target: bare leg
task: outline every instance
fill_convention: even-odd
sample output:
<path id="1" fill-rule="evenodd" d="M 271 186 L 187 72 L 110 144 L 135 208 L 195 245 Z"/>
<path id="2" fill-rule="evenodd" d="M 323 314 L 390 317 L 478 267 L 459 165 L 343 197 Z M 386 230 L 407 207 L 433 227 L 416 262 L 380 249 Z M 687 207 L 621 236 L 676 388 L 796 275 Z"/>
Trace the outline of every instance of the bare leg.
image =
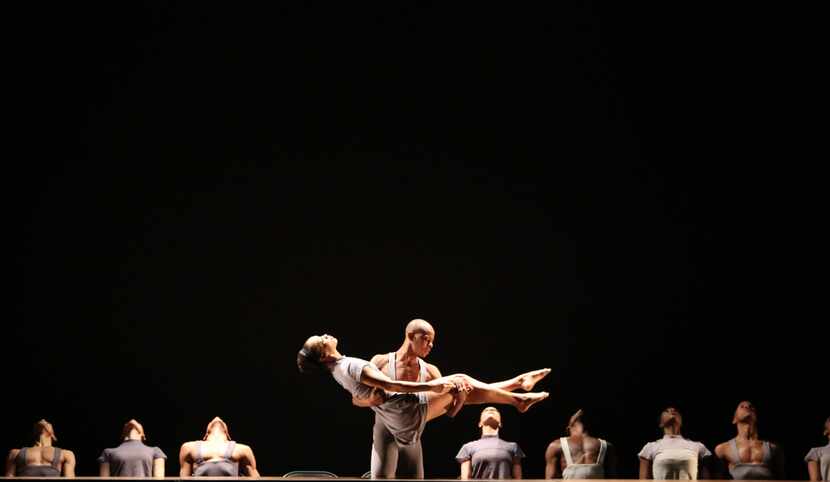
<path id="1" fill-rule="evenodd" d="M 526 391 L 531 391 L 537 382 L 549 374 L 551 370 L 550 368 L 545 368 L 524 373 L 509 380 L 491 383 L 494 387 L 512 392 L 520 388 Z"/>
<path id="2" fill-rule="evenodd" d="M 467 394 L 465 404 L 503 404 L 515 406 L 521 412 L 525 412 L 534 404 L 548 397 L 548 392 L 520 393 L 513 393 L 472 378 L 467 375 L 459 374 L 441 378 L 462 377 L 472 386 L 472 390 Z M 429 405 L 427 420 L 431 420 L 445 414 L 453 409 L 454 393 L 439 394 L 433 393 L 427 393 Z"/>

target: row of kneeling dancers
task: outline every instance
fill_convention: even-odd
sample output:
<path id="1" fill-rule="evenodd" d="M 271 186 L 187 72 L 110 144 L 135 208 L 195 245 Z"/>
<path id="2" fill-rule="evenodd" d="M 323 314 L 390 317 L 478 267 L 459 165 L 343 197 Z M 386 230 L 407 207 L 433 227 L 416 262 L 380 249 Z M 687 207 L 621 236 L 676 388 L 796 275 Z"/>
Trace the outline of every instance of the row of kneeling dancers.
<path id="1" fill-rule="evenodd" d="M 717 445 L 713 455 L 702 443 L 682 437 L 682 414 L 671 406 L 661 413 L 659 425 L 664 434 L 662 438 L 646 444 L 639 453 L 641 479 L 694 479 L 729 478 L 740 480 L 768 480 L 784 478 L 783 461 L 779 447 L 758 437 L 756 411 L 751 403 L 744 401 L 737 406 L 733 421 L 737 428 L 737 437 Z M 612 444 L 590 434 L 585 414 L 580 410 L 568 420 L 565 436 L 550 442 L 545 454 L 547 479 L 599 479 L 616 477 L 617 454 Z M 517 443 L 502 439 L 498 434 L 502 424 L 500 411 L 492 405 L 481 410 L 478 424 L 482 437 L 461 446 L 456 456 L 460 468 L 459 479 L 521 479 L 524 453 Z M 259 476 L 252 447 L 232 441 L 226 422 L 217 417 L 209 422 L 202 440 L 184 442 L 180 450 L 180 476 Z M 164 477 L 166 456 L 160 448 L 146 445 L 144 428 L 137 420 L 129 420 L 122 429 L 122 443 L 116 447 L 104 449 L 98 460 L 100 477 Z M 35 424 L 33 446 L 10 450 L 7 460 L 5 476 L 54 477 L 74 477 L 75 458 L 73 452 L 53 445 L 57 439 L 53 426 L 44 419 Z M 812 448 L 805 458 L 811 480 L 827 480 L 830 461 L 830 442 L 827 446 Z M 830 438 L 830 417 L 824 423 L 824 435 Z"/>
<path id="2" fill-rule="evenodd" d="M 375 413 L 370 468 L 371 478 L 424 478 L 421 436 L 428 421 L 446 415 L 452 417 L 465 405 L 486 405 L 480 416 L 481 439 L 464 445 L 457 455 L 461 478 L 520 478 L 523 453 L 517 444 L 498 438 L 501 417 L 494 405 L 512 405 L 522 413 L 549 398 L 548 392 L 532 390 L 551 371 L 547 368 L 530 371 L 502 381 L 486 383 L 464 374 L 442 375 L 437 367 L 425 361 L 433 345 L 435 330 L 426 320 L 416 319 L 406 325 L 403 342 L 397 350 L 375 355 L 369 360 L 342 355 L 338 350 L 338 339 L 328 334 L 310 336 L 297 354 L 297 365 L 301 372 L 327 374 L 352 395 L 352 403 L 359 407 L 369 407 Z M 714 455 L 702 444 L 682 437 L 682 415 L 671 406 L 662 412 L 660 420 L 663 438 L 647 443 L 639 453 L 640 478 L 672 479 L 710 478 L 720 465 L 733 479 L 776 478 L 783 476 L 780 448 L 757 437 L 755 407 L 743 401 L 735 411 L 736 438 L 716 446 Z M 615 475 L 616 455 L 612 445 L 587 433 L 583 414 L 579 412 L 569 421 L 567 436 L 553 441 L 546 450 L 546 478 L 602 478 Z M 203 439 L 182 444 L 179 456 L 180 476 L 259 476 L 253 451 L 249 446 L 232 441 L 225 423 L 217 417 L 209 423 Z M 115 448 L 104 450 L 98 460 L 101 475 L 142 477 L 164 475 L 164 453 L 156 447 L 146 447 L 143 426 L 131 419 L 123 428 L 123 443 Z M 35 445 L 12 450 L 7 458 L 6 475 L 74 476 L 75 458 L 73 452 L 54 447 L 54 431 L 47 421 L 37 423 Z M 806 457 L 811 480 L 828 480 L 830 447 L 813 448 Z M 830 427 L 825 422 L 825 436 Z"/>

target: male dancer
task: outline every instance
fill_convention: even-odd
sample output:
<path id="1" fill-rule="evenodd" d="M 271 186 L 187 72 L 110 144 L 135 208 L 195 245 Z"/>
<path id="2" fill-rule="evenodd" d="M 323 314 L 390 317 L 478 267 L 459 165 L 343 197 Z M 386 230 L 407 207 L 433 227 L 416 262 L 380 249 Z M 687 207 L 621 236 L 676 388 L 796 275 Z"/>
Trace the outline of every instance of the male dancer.
<path id="1" fill-rule="evenodd" d="M 431 352 L 435 339 L 435 331 L 430 323 L 422 319 L 413 319 L 406 326 L 403 342 L 397 351 L 375 355 L 370 361 L 391 379 L 415 382 L 427 382 L 441 377 L 441 371 L 435 366 L 422 360 Z M 371 475 L 372 479 L 385 478 L 424 478 L 423 458 L 420 434 L 411 443 L 403 444 L 398 442 L 380 417 L 376 414 L 373 432 L 373 441 L 371 459 Z M 542 369 L 523 374 L 505 382 L 501 382 L 492 385 L 507 391 L 523 390 L 530 391 L 539 380 L 549 373 L 551 369 Z M 352 398 L 355 405 L 365 407 L 384 403 L 383 392 L 378 390 L 373 398 L 367 400 Z M 454 404 L 447 415 L 453 416 L 463 405 L 467 389 L 457 392 Z"/>

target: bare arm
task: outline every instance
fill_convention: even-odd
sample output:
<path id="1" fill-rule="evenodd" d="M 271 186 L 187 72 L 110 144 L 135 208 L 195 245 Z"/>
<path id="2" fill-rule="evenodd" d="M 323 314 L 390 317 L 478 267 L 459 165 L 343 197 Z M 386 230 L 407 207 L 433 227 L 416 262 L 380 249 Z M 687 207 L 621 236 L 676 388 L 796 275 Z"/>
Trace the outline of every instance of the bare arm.
<path id="1" fill-rule="evenodd" d="M 15 475 L 16 467 L 15 460 L 19 452 L 19 449 L 13 449 L 9 451 L 6 461 L 5 468 L 5 477 L 14 477 Z"/>
<path id="2" fill-rule="evenodd" d="M 110 465 L 108 462 L 104 462 L 99 464 L 99 477 L 109 477 L 110 475 Z"/>
<path id="3" fill-rule="evenodd" d="M 249 477 L 261 477 L 256 467 L 256 462 L 254 454 L 250 447 L 246 445 L 242 445 L 240 448 L 241 449 L 240 458 L 240 465 L 246 468 Z"/>
<path id="4" fill-rule="evenodd" d="M 65 449 L 61 451 L 63 462 L 63 476 L 67 478 L 75 478 L 75 471 L 76 459 L 74 453 L 70 450 Z"/>
<path id="5" fill-rule="evenodd" d="M 192 465 L 190 455 L 190 442 L 186 442 L 181 446 L 179 455 L 180 469 L 180 477 L 188 477 L 192 475 Z"/>
<path id="6" fill-rule="evenodd" d="M 361 382 L 367 385 L 385 390 L 406 393 L 421 392 L 425 392 L 429 391 L 439 393 L 446 393 L 456 386 L 451 382 L 446 380 L 442 381 L 436 380 L 424 383 L 401 381 L 393 381 L 387 376 L 371 364 L 364 366 L 361 375 Z"/>
<path id="7" fill-rule="evenodd" d="M 371 397 L 365 398 L 359 398 L 355 396 L 352 396 L 352 401 L 353 405 L 360 407 L 368 407 L 380 405 L 384 403 L 387 399 L 386 393 L 383 389 L 374 388 Z"/>
<path id="8" fill-rule="evenodd" d="M 545 479 L 561 478 L 559 474 L 560 468 L 560 462 L 559 458 L 561 453 L 561 445 L 558 439 L 550 443 L 545 453 L 545 460 L 546 464 L 545 471 Z"/>
<path id="9" fill-rule="evenodd" d="M 352 397 L 352 401 L 353 405 L 364 408 L 379 405 L 385 402 L 387 397 L 385 391 L 376 388 L 373 392 L 371 397 L 365 398 Z M 384 368 L 388 363 L 388 357 L 382 354 L 378 354 L 373 356 L 370 362 L 382 372 L 383 372 Z"/>
<path id="10" fill-rule="evenodd" d="M 165 458 L 156 458 L 153 462 L 153 477 L 159 478 L 163 478 L 165 475 Z"/>
<path id="11" fill-rule="evenodd" d="M 639 479 L 652 479 L 651 466 L 651 461 L 647 459 L 641 457 L 639 467 Z"/>
<path id="12" fill-rule="evenodd" d="M 427 379 L 426 381 L 434 380 L 442 377 L 442 375 L 440 371 L 435 365 L 431 364 L 427 364 L 426 366 L 427 370 Z"/>
<path id="13" fill-rule="evenodd" d="M 522 470 L 521 459 L 517 457 L 513 459 L 512 474 L 513 479 L 522 479 Z"/>
<path id="14" fill-rule="evenodd" d="M 468 480 L 470 477 L 471 460 L 467 460 L 463 462 L 462 461 L 460 468 L 460 477 L 458 477 L 462 480 Z"/>
<path id="15" fill-rule="evenodd" d="M 820 481 L 819 470 L 819 465 L 817 460 L 811 460 L 807 462 L 807 467 L 809 475 L 809 481 Z"/>

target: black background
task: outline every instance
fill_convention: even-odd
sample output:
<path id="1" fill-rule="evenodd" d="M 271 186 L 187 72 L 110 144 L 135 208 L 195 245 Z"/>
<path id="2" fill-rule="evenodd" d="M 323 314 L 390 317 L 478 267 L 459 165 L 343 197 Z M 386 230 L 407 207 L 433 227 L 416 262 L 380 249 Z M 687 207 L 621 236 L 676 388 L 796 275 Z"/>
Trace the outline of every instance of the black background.
<path id="1" fill-rule="evenodd" d="M 622 477 L 636 477 L 638 449 L 658 437 L 657 416 L 670 403 L 685 413 L 685 434 L 711 448 L 732 436 L 731 415 L 739 400 L 750 399 L 760 410 L 761 435 L 785 446 L 789 478 L 807 477 L 802 458 L 810 446 L 824 445 L 820 425 L 828 415 L 822 376 L 826 371 L 826 316 L 806 308 L 821 292 L 807 281 L 818 270 L 809 229 L 823 222 L 808 212 L 821 198 L 812 169 L 799 163 L 808 129 L 802 129 L 799 100 L 809 89 L 796 84 L 784 14 L 718 6 L 558 2 L 548 5 L 379 4 L 161 5 L 115 3 L 61 6 L 23 14 L 19 70 L 27 90 L 8 94 L 29 105 L 17 123 L 28 154 L 6 168 L 15 283 L 4 336 L 5 398 L 12 401 L 1 433 L 3 450 L 23 445 L 32 423 L 43 416 L 55 424 L 60 446 L 76 450 L 79 475 L 96 475 L 99 451 L 116 444 L 121 424 L 133 417 L 144 423 L 150 442 L 169 454 L 168 474 L 177 474 L 179 444 L 198 438 L 215 414 L 227 420 L 234 438 L 253 447 L 263 476 L 314 468 L 354 476 L 368 470 L 372 416 L 330 380 L 299 376 L 293 357 L 308 335 L 326 332 L 339 336 L 342 353 L 365 358 L 398 348 L 407 320 L 423 316 L 438 329 L 431 360 L 445 373 L 462 371 L 489 382 L 546 365 L 554 371 L 539 387 L 551 392 L 550 400 L 523 415 L 506 406 L 502 436 L 524 448 L 526 478 L 544 476 L 543 450 L 580 406 L 596 417 L 595 433 L 618 445 Z M 433 420 L 424 434 L 427 477 L 456 477 L 458 447 L 477 436 L 478 407 L 467 407 L 456 420 Z"/>

